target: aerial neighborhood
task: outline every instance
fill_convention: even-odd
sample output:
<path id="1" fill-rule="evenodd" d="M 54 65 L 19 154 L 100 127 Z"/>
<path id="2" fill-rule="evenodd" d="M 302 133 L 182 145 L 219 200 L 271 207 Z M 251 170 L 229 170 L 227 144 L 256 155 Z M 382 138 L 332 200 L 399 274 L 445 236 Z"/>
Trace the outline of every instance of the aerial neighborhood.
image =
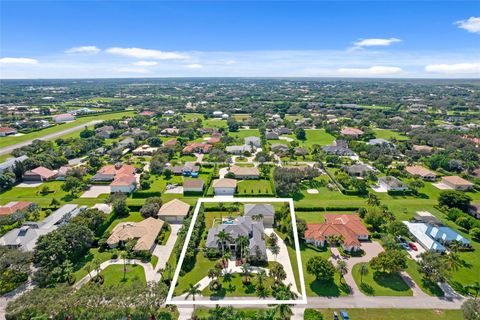
<path id="1" fill-rule="evenodd" d="M 216 319 L 212 312 L 230 310 L 224 305 L 241 299 L 255 315 L 238 319 L 293 319 L 300 309 L 305 319 L 323 319 L 318 316 L 332 305 L 359 305 L 360 301 L 376 301 L 381 308 L 389 308 L 391 299 L 398 299 L 398 308 L 437 310 L 446 319 L 479 294 L 480 250 L 480 98 L 478 85 L 460 81 L 451 83 L 351 81 L 263 80 L 259 79 L 187 80 L 130 80 L 31 82 L 22 86 L 16 82 L 2 82 L 0 109 L 0 292 L 5 300 L 7 319 L 88 319 L 85 309 L 72 307 L 74 317 L 66 317 L 43 296 L 60 297 L 65 305 L 88 304 L 102 291 L 107 303 L 98 311 L 119 316 L 105 319 L 146 319 L 147 307 L 131 296 L 146 297 L 155 291 L 155 319 L 188 319 L 182 315 L 187 311 L 192 319 Z M 269 310 L 282 317 L 266 318 Z"/>

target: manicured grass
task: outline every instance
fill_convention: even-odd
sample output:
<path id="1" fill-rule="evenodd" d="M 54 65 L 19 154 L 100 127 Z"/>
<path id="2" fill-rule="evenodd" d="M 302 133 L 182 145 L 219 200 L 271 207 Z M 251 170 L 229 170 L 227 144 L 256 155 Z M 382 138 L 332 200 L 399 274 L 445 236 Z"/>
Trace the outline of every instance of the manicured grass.
<path id="1" fill-rule="evenodd" d="M 112 253 L 113 252 L 109 251 L 99 252 L 98 248 L 92 248 L 81 260 L 74 265 L 74 275 L 77 282 L 88 274 L 86 266 L 88 263 L 93 271 L 94 267 L 91 262 L 97 258 L 100 262 L 100 263 L 111 259 Z"/>
<path id="2" fill-rule="evenodd" d="M 119 218 L 115 219 L 110 225 L 105 232 L 107 235 L 112 231 L 115 226 L 122 222 L 139 222 L 145 219 L 141 216 L 140 212 L 130 212 L 128 216 L 127 217 Z"/>
<path id="3" fill-rule="evenodd" d="M 203 122 L 202 123 L 204 127 L 211 128 L 216 128 L 227 127 L 227 122 L 226 120 L 214 119 L 206 119 L 208 120 L 203 120 Z"/>
<path id="4" fill-rule="evenodd" d="M 373 130 L 375 134 L 376 138 L 382 138 L 386 140 L 388 140 L 392 138 L 394 138 L 399 141 L 408 140 L 410 139 L 406 136 L 394 131 L 386 129 L 373 129 Z"/>
<path id="5" fill-rule="evenodd" d="M 256 296 L 256 275 L 252 273 L 250 277 L 250 282 L 247 286 L 243 284 L 243 275 L 236 273 L 231 275 L 230 281 L 226 281 L 224 277 L 220 277 L 220 283 L 222 284 L 222 288 L 217 292 L 211 291 L 209 287 L 205 288 L 202 292 L 202 296 L 228 297 L 251 296 Z M 265 286 L 267 289 L 270 288 L 273 283 L 273 279 L 267 277 L 265 282 Z M 272 291 L 269 289 L 270 293 Z"/>
<path id="6" fill-rule="evenodd" d="M 297 140 L 299 143 L 301 147 L 310 147 L 316 144 L 320 145 L 321 146 L 330 145 L 335 139 L 335 137 L 324 131 L 326 130 L 322 129 L 307 129 L 306 131 L 305 129 L 306 135 L 306 140 L 302 141 L 301 140 Z"/>
<path id="7" fill-rule="evenodd" d="M 35 203 L 42 207 L 49 207 L 52 198 L 55 198 L 61 202 L 62 204 L 66 202 L 74 202 L 75 197 L 71 196 L 60 188 L 64 183 L 61 181 L 52 181 L 50 182 L 46 182 L 37 187 L 29 188 L 19 187 L 15 187 L 5 192 L 0 195 L 0 203 L 3 204 L 7 203 L 11 201 L 30 201 Z M 40 194 L 40 190 L 45 187 L 46 185 L 52 192 L 45 195 Z"/>
<path id="8" fill-rule="evenodd" d="M 229 132 L 229 134 L 228 135 L 238 139 L 242 139 L 242 140 L 246 137 L 254 136 L 256 137 L 260 137 L 260 133 L 259 130 L 255 129 L 241 129 L 237 132 Z"/>
<path id="9" fill-rule="evenodd" d="M 103 114 L 98 115 L 79 118 L 72 122 L 58 125 L 34 132 L 26 134 L 19 136 L 14 136 L 2 137 L 0 140 L 0 147 L 4 147 L 8 146 L 33 139 L 37 139 L 49 134 L 53 133 L 77 126 L 83 124 L 87 123 L 94 120 L 101 120 L 118 119 L 124 116 L 131 116 L 135 114 L 132 110 L 127 112 L 112 113 L 101 115 Z"/>
<path id="10" fill-rule="evenodd" d="M 241 180 L 237 185 L 237 192 L 239 195 L 250 194 L 273 194 L 271 186 L 270 181 L 266 180 Z"/>
<path id="11" fill-rule="evenodd" d="M 145 272 L 143 267 L 138 265 L 133 265 L 127 264 L 126 269 L 125 278 L 124 275 L 124 268 L 123 263 L 119 265 L 111 265 L 106 268 L 99 273 L 104 276 L 104 286 L 123 285 L 130 285 L 136 283 L 146 284 Z"/>
<path id="12" fill-rule="evenodd" d="M 177 285 L 175 289 L 175 294 L 180 295 L 184 293 L 189 288 L 189 284 L 194 285 L 206 276 L 209 269 L 213 268 L 218 260 L 209 260 L 207 257 L 206 259 L 200 251 L 196 255 L 196 260 L 193 269 L 183 275 L 179 277 Z"/>
<path id="13" fill-rule="evenodd" d="M 251 115 L 249 114 L 235 114 L 230 117 L 232 117 L 236 120 L 239 121 L 243 121 L 251 119 Z"/>
<path id="14" fill-rule="evenodd" d="M 154 268 L 155 268 L 158 262 L 158 257 L 154 255 L 153 254 L 150 261 L 153 267 Z"/>
<path id="15" fill-rule="evenodd" d="M 461 310 L 449 310 L 427 309 L 346 309 L 351 319 L 360 320 L 434 320 L 463 320 L 463 314 Z M 323 314 L 325 319 L 331 319 L 334 311 L 339 313 L 340 309 L 319 309 Z"/>
<path id="16" fill-rule="evenodd" d="M 442 297 L 444 296 L 444 292 L 440 289 L 436 283 L 428 283 L 423 279 L 423 275 L 419 273 L 417 266 L 417 264 L 415 260 L 408 258 L 407 263 L 408 267 L 406 271 L 411 276 L 414 281 L 422 290 L 424 292 L 430 295 L 435 296 Z"/>
<path id="17" fill-rule="evenodd" d="M 256 319 L 258 315 L 258 313 L 266 309 L 255 309 L 239 308 L 235 308 L 235 310 L 242 312 L 243 312 L 246 319 Z M 195 309 L 194 315 L 195 315 L 202 320 L 207 319 L 208 319 L 210 315 L 208 311 L 211 309 L 204 307 L 200 307 Z"/>
<path id="18" fill-rule="evenodd" d="M 363 263 L 353 266 L 352 274 L 357 285 L 364 294 L 372 296 L 412 296 L 413 292 L 403 280 L 398 273 L 391 274 L 379 272 L 376 272 L 369 268 L 369 273 L 363 276 L 363 281 L 361 281 L 360 268 Z"/>
<path id="19" fill-rule="evenodd" d="M 350 214 L 354 212 L 352 211 L 330 211 L 326 212 L 322 211 L 295 211 L 295 212 L 297 219 L 300 218 L 304 220 L 308 223 L 320 223 L 324 222 L 324 215 L 327 214 Z"/>

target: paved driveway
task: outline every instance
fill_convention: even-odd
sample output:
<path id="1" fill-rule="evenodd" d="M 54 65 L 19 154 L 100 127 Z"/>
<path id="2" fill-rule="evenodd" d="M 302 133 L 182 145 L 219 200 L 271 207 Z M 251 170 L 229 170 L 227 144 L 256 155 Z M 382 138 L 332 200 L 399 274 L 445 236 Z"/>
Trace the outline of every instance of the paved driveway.
<path id="1" fill-rule="evenodd" d="M 178 232 L 182 226 L 181 224 L 170 224 L 171 229 L 171 233 L 165 245 L 157 245 L 154 249 L 153 254 L 159 258 L 156 266 L 155 271 L 165 268 L 166 263 L 169 259 L 170 256 L 178 237 Z"/>
<path id="2" fill-rule="evenodd" d="M 110 186 L 92 186 L 79 197 L 81 198 L 98 198 L 99 195 L 104 194 L 109 194 L 111 193 L 111 189 Z"/>

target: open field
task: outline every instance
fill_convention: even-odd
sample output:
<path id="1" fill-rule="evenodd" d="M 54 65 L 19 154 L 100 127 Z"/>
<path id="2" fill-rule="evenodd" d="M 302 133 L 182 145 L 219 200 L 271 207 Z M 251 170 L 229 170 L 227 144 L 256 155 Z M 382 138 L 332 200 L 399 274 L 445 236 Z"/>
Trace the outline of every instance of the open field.
<path id="1" fill-rule="evenodd" d="M 354 265 L 352 272 L 355 281 L 360 290 L 366 295 L 375 296 L 412 296 L 413 292 L 403 280 L 398 273 L 391 274 L 380 272 L 376 272 L 369 268 L 369 273 L 362 278 L 359 271 L 362 263 Z"/>
<path id="2" fill-rule="evenodd" d="M 257 137 L 260 137 L 260 133 L 259 130 L 255 129 L 241 129 L 237 132 L 229 132 L 229 136 L 240 139 L 245 139 L 243 138 L 253 136 Z"/>
<path id="3" fill-rule="evenodd" d="M 351 319 L 360 320 L 434 320 L 463 320 L 463 313 L 459 310 L 413 309 L 346 309 L 348 312 Z M 338 314 L 340 309 L 320 309 L 325 319 L 330 319 L 335 310 Z"/>
<path id="4" fill-rule="evenodd" d="M 409 140 L 409 137 L 406 136 L 394 131 L 385 129 L 373 129 L 373 130 L 375 134 L 376 138 L 382 138 L 386 140 L 388 140 L 392 138 L 394 138 L 399 141 Z"/>
<path id="5" fill-rule="evenodd" d="M 111 265 L 100 272 L 104 277 L 104 286 L 121 285 L 127 285 L 135 283 L 140 283 L 146 285 L 146 280 L 143 266 L 127 264 L 126 267 L 125 278 L 124 275 L 124 265 Z"/>

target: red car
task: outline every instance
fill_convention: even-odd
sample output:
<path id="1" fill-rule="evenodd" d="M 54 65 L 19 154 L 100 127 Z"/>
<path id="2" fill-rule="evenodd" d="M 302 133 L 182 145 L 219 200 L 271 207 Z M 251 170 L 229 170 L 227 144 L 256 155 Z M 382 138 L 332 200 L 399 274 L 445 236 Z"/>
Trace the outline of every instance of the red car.
<path id="1" fill-rule="evenodd" d="M 408 243 L 408 244 L 411 249 L 415 251 L 417 251 L 418 250 L 415 244 L 411 242 Z"/>

